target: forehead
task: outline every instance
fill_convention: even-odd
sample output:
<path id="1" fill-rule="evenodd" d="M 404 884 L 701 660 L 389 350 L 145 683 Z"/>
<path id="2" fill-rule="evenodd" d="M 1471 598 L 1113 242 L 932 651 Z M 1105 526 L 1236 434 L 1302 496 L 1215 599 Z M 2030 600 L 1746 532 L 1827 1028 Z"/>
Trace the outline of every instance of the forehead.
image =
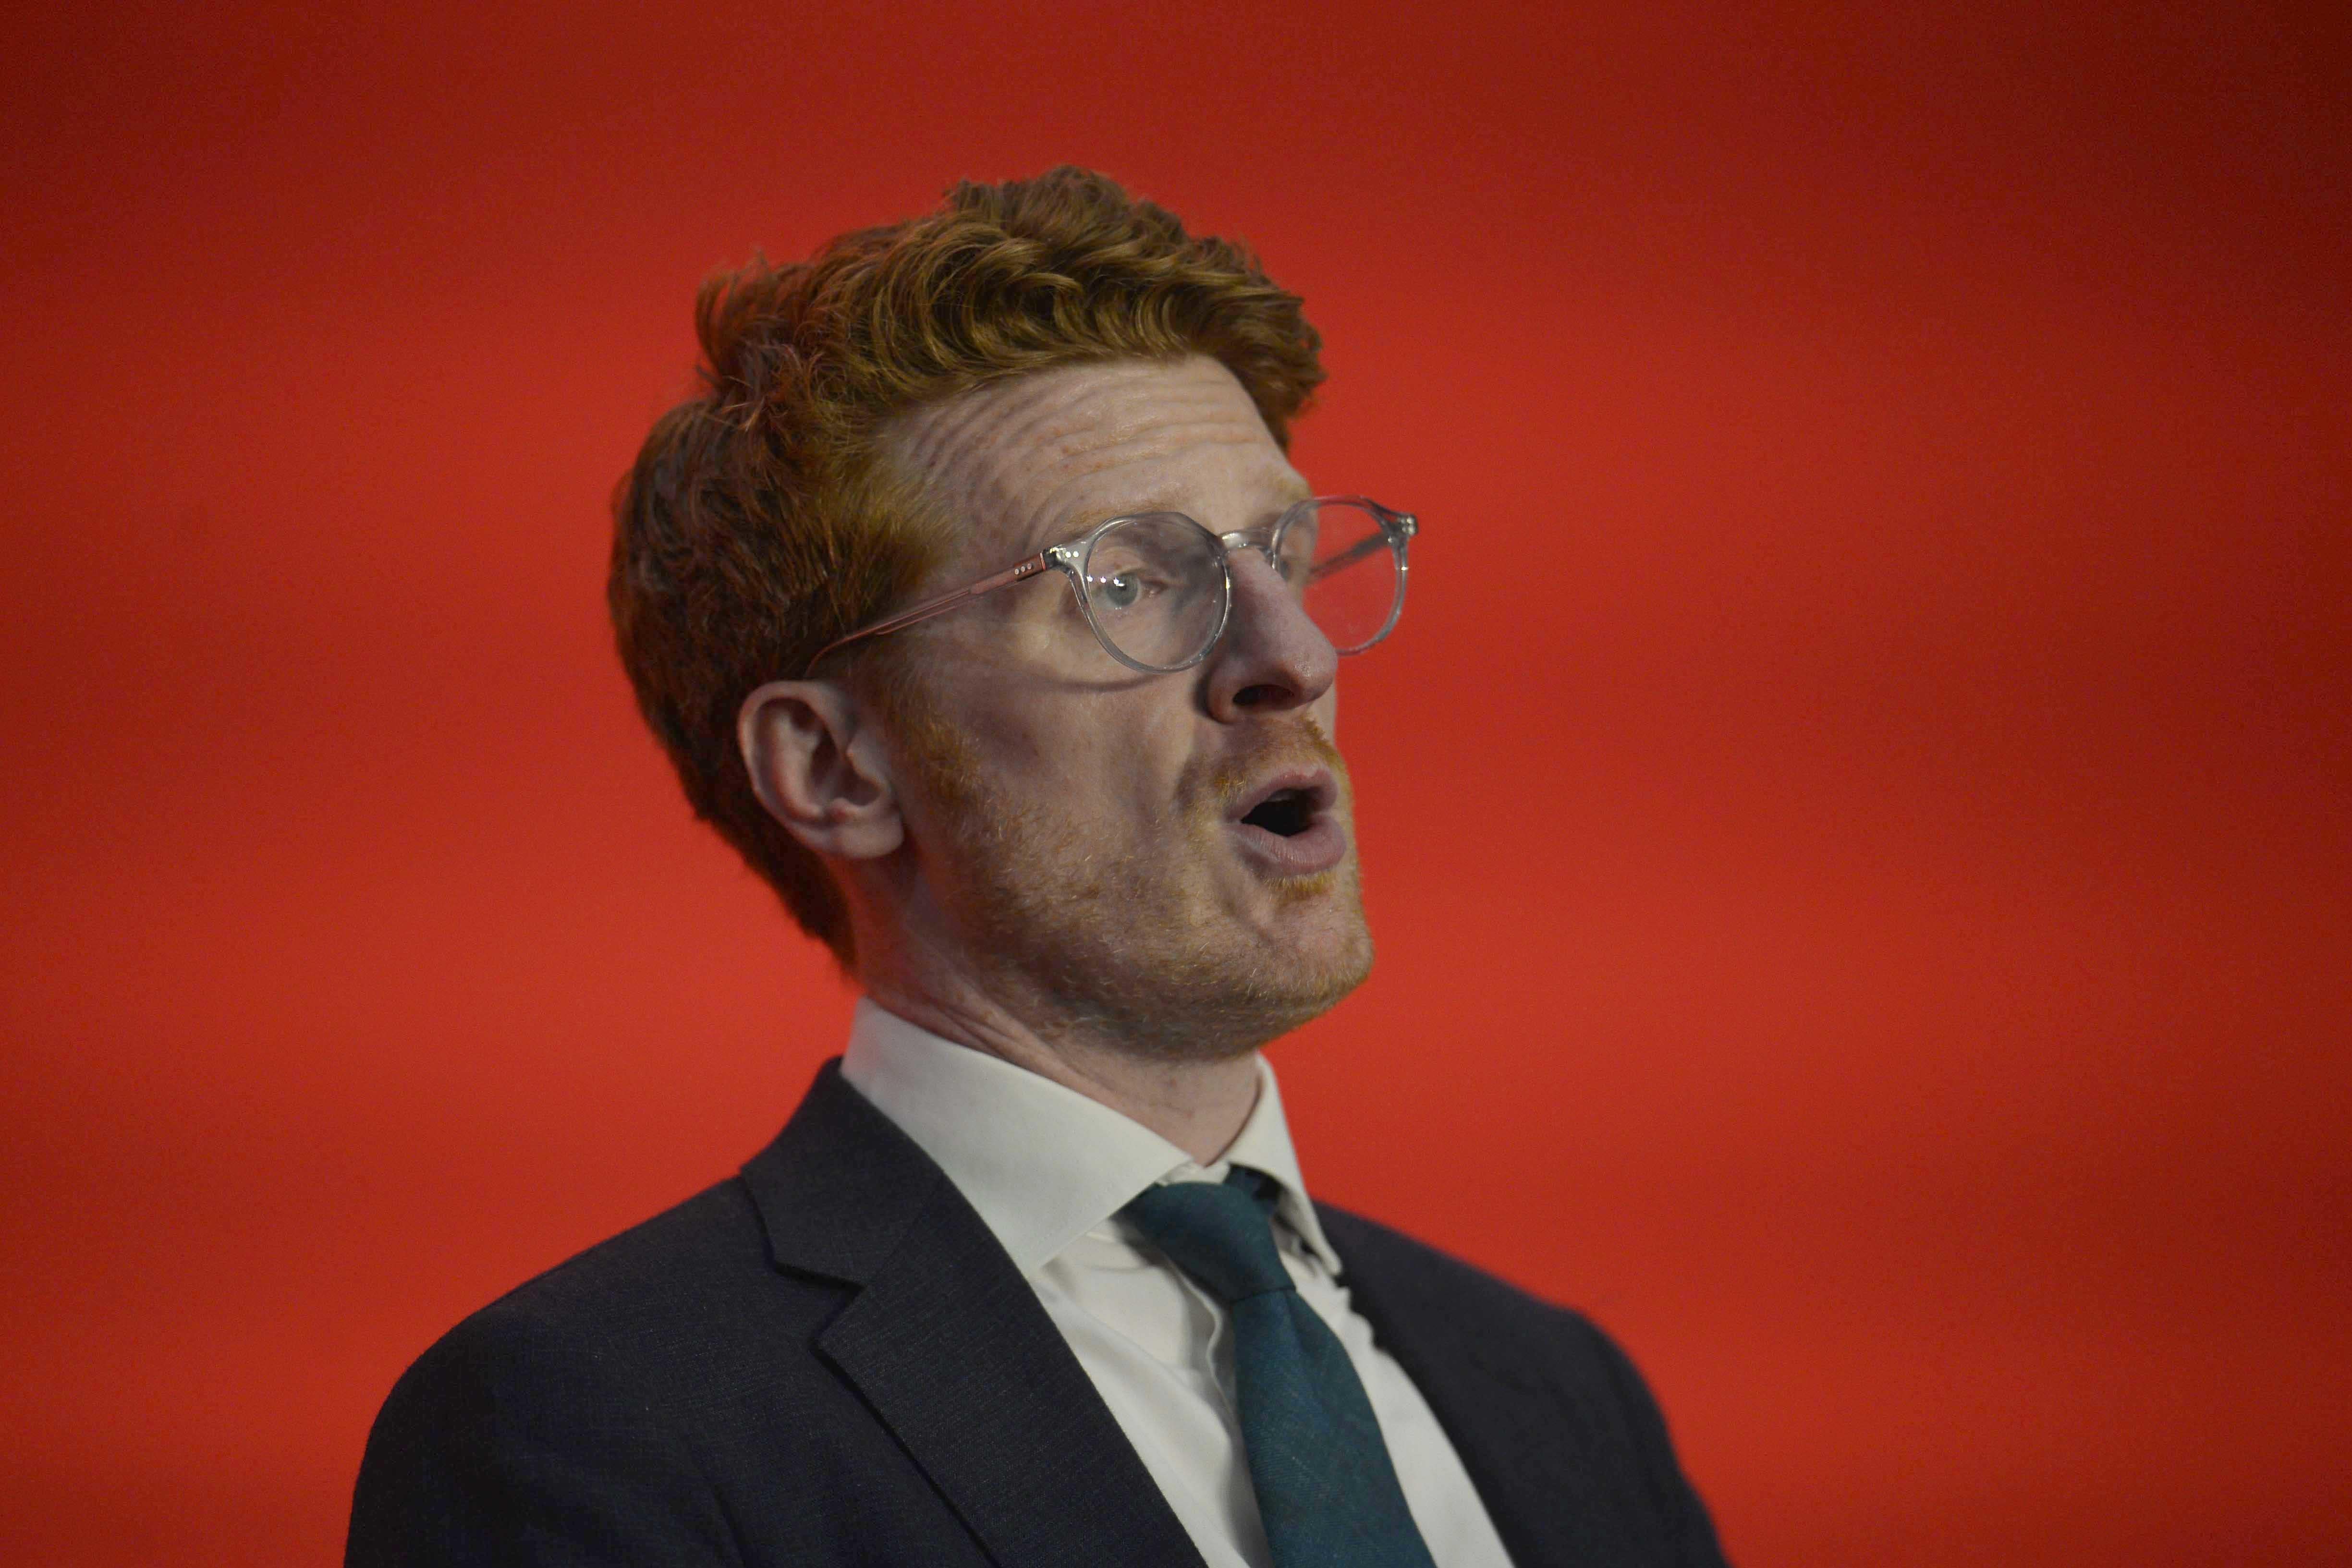
<path id="1" fill-rule="evenodd" d="M 885 439 L 895 459 L 950 505 L 975 545 L 1034 548 L 1118 512 L 1165 508 L 1187 510 L 1219 531 L 1254 525 L 1260 512 L 1307 493 L 1305 484 L 1275 444 L 1248 395 L 1223 365 L 1204 356 L 1170 361 L 1119 360 L 1063 367 L 992 383 L 905 415 Z"/>

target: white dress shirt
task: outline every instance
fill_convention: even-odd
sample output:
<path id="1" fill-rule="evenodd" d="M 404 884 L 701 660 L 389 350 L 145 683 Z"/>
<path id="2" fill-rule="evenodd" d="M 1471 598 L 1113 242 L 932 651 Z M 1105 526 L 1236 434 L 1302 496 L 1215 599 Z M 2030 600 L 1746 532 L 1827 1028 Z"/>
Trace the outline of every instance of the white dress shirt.
<path id="1" fill-rule="evenodd" d="M 956 1045 L 861 999 L 844 1059 L 843 1076 L 940 1166 L 1028 1280 L 1210 1568 L 1272 1568 L 1242 1445 L 1225 1309 L 1142 1239 L 1118 1213 L 1135 1196 L 1162 1180 L 1223 1180 L 1234 1163 L 1259 1170 L 1280 1184 L 1274 1229 L 1283 1260 L 1304 1299 L 1339 1336 L 1368 1393 L 1411 1512 L 1438 1568 L 1509 1568 L 1504 1547 L 1458 1456 L 1419 1391 L 1354 1311 L 1300 1176 L 1271 1066 L 1258 1058 L 1259 1094 L 1243 1130 L 1221 1160 L 1204 1168 L 1160 1135 L 1096 1101 L 984 1052 Z"/>

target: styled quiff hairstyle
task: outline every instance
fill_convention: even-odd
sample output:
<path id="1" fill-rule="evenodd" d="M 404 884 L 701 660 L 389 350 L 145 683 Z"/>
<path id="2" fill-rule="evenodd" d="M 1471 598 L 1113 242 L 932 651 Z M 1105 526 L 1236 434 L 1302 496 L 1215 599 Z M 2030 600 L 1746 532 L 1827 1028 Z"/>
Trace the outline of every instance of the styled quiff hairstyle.
<path id="1" fill-rule="evenodd" d="M 949 552 L 954 498 L 928 495 L 886 459 L 881 440 L 896 416 L 990 382 L 1081 361 L 1208 354 L 1234 374 L 1279 444 L 1321 380 L 1319 340 L 1295 296 L 1275 286 L 1243 246 L 1187 233 L 1176 216 L 1097 173 L 1066 166 L 1028 181 L 957 184 L 932 214 L 835 238 L 808 261 L 772 267 L 761 258 L 707 280 L 697 298 L 701 392 L 658 420 L 617 493 L 608 596 L 619 651 L 645 717 L 675 764 L 689 802 L 778 893 L 795 921 L 855 968 L 846 905 L 824 862 L 768 814 L 752 790 L 736 737 L 739 706 L 761 684 L 801 675 L 818 651 L 903 602 Z M 885 637 L 844 652 L 845 662 L 890 658 Z"/>

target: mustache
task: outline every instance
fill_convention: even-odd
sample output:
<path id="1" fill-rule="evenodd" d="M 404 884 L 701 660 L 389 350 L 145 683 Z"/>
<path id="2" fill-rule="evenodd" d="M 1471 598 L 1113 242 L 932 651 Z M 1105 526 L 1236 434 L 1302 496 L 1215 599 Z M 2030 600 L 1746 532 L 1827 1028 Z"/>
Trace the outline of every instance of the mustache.
<path id="1" fill-rule="evenodd" d="M 1220 815 L 1231 810 L 1265 774 L 1291 767 L 1323 767 L 1332 774 L 1343 803 L 1351 797 L 1347 763 L 1331 739 L 1313 718 L 1303 716 L 1292 726 L 1257 732 L 1240 751 L 1221 757 L 1204 768 L 1196 787 L 1184 791 L 1189 802 L 1212 808 Z"/>

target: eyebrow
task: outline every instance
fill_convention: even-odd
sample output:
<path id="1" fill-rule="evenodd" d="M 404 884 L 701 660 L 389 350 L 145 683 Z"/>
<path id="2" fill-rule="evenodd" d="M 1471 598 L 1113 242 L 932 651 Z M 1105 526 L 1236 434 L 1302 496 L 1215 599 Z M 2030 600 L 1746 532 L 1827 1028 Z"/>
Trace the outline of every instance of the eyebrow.
<path id="1" fill-rule="evenodd" d="M 1083 537 L 1095 528 L 1116 518 L 1163 512 L 1177 512 L 1211 527 L 1197 516 L 1197 509 L 1181 492 L 1157 492 L 1138 503 L 1111 507 L 1091 507 L 1081 511 L 1065 531 L 1058 529 L 1044 543 L 1050 544 Z M 1277 498 L 1261 517 L 1245 527 L 1268 526 L 1286 509 L 1300 501 L 1312 498 L 1316 492 L 1302 480 L 1298 484 L 1280 486 Z"/>

